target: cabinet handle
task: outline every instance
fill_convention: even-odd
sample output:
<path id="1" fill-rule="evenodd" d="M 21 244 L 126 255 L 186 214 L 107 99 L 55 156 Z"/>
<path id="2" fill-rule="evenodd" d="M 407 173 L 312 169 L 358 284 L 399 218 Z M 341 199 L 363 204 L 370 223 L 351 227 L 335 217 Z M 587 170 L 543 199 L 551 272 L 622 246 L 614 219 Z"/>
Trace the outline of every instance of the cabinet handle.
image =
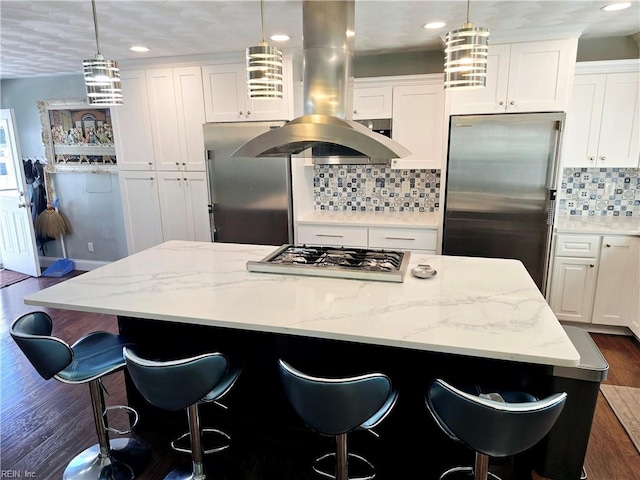
<path id="1" fill-rule="evenodd" d="M 510 101 L 509 104 L 513 106 L 514 104 L 515 106 L 515 101 Z"/>
<path id="2" fill-rule="evenodd" d="M 182 162 L 182 165 L 185 166 L 186 166 L 186 162 Z"/>
<path id="3" fill-rule="evenodd" d="M 593 264 L 588 265 L 592 268 L 594 268 L 595 265 Z"/>
<path id="4" fill-rule="evenodd" d="M 152 181 L 154 180 L 154 177 L 151 177 L 149 178 L 151 182 Z"/>
<path id="5" fill-rule="evenodd" d="M 605 156 L 601 156 L 600 159 L 601 161 L 605 161 L 606 159 L 606 157 Z"/>
<path id="6" fill-rule="evenodd" d="M 400 240 L 413 241 L 417 240 L 415 238 L 403 237 L 385 237 L 386 240 Z"/>
<path id="7" fill-rule="evenodd" d="M 239 111 L 239 115 L 242 116 L 243 115 L 243 111 Z"/>
<path id="8" fill-rule="evenodd" d="M 606 247 L 609 248 L 611 247 L 611 244 L 606 244 Z"/>
<path id="9" fill-rule="evenodd" d="M 353 113 L 356 114 L 357 114 L 357 110 L 354 110 Z"/>
<path id="10" fill-rule="evenodd" d="M 181 179 L 181 177 L 177 177 L 177 180 L 180 181 Z"/>
<path id="11" fill-rule="evenodd" d="M 249 111 L 247 111 L 247 115 L 250 115 L 252 113 Z"/>
<path id="12" fill-rule="evenodd" d="M 175 162 L 176 166 L 179 166 L 180 163 L 179 162 Z"/>
<path id="13" fill-rule="evenodd" d="M 183 178 L 183 179 L 186 183 L 187 179 L 187 178 Z"/>
<path id="14" fill-rule="evenodd" d="M 503 106 L 505 102 L 504 101 L 500 101 L 499 104 L 501 106 Z"/>
<path id="15" fill-rule="evenodd" d="M 589 158 L 588 156 L 589 161 L 593 162 L 595 161 L 595 157 L 594 156 L 590 156 Z"/>
<path id="16" fill-rule="evenodd" d="M 317 237 L 322 237 L 339 238 L 343 238 L 343 235 L 331 234 L 316 234 Z"/>
<path id="17" fill-rule="evenodd" d="M 148 165 L 151 166 L 153 165 L 153 162 L 148 162 Z"/>

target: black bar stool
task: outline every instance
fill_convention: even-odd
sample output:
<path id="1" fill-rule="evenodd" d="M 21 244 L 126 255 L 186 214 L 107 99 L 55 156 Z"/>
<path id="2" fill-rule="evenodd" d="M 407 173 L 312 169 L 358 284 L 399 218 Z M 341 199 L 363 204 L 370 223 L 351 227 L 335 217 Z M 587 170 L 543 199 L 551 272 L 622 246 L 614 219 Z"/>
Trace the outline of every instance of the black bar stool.
<path id="1" fill-rule="evenodd" d="M 426 403 L 429 411 L 439 426 L 449 437 L 462 443 L 475 452 L 475 466 L 454 467 L 441 474 L 440 480 L 453 473 L 462 472 L 470 474 L 475 480 L 500 479 L 494 474 L 488 471 L 489 457 L 505 457 L 514 455 L 529 449 L 541 440 L 554 425 L 564 406 L 567 397 L 567 393 L 557 393 L 540 400 L 522 392 L 488 393 L 481 396 L 472 394 L 456 388 L 440 379 L 435 379 L 430 384 L 426 397 Z"/>
<path id="2" fill-rule="evenodd" d="M 279 367 L 284 391 L 294 410 L 308 427 L 321 434 L 336 437 L 336 451 L 319 457 L 314 463 L 313 470 L 321 476 L 338 480 L 369 480 L 375 477 L 375 467 L 362 456 L 347 452 L 347 433 L 357 429 L 363 429 L 377 435 L 372 429 L 385 419 L 395 405 L 398 393 L 387 376 L 380 373 L 373 373 L 354 377 L 336 378 L 324 378 L 307 375 L 297 370 L 283 360 L 279 360 Z M 370 473 L 364 476 L 348 478 L 349 460 L 358 460 L 366 466 Z M 335 473 L 322 469 L 320 463 L 335 456 Z"/>
<path id="3" fill-rule="evenodd" d="M 62 340 L 51 335 L 53 328 L 53 321 L 46 312 L 37 311 L 20 316 L 13 322 L 10 332 L 11 336 L 40 375 L 47 380 L 53 378 L 67 384 L 89 384 L 93 413 L 93 418 L 98 438 L 98 444 L 86 449 L 71 460 L 63 474 L 63 480 L 131 480 L 145 467 L 149 459 L 149 449 L 142 441 L 132 438 L 109 439 L 109 432 L 120 434 L 129 434 L 138 422 L 138 414 L 129 406 L 112 406 L 105 408 L 103 377 L 124 368 L 123 347 L 127 344 L 118 336 L 108 332 L 92 332 L 82 337 L 70 346 Z M 134 421 L 129 430 L 123 431 L 108 427 L 107 412 L 114 409 L 124 409 L 134 416 Z"/>
<path id="4" fill-rule="evenodd" d="M 127 368 L 136 387 L 147 401 L 158 408 L 172 411 L 186 408 L 189 427 L 189 431 L 171 443 L 172 449 L 185 453 L 191 453 L 193 467 L 189 470 L 177 467 L 166 476 L 164 480 L 204 480 L 206 476 L 203 460 L 204 455 L 219 452 L 229 447 L 231 437 L 221 430 L 208 428 L 200 429 L 199 404 L 211 402 L 226 408 L 219 400 L 231 390 L 242 370 L 238 365 L 230 366 L 227 357 L 220 353 L 209 353 L 182 359 L 166 361 L 157 361 L 145 359 L 137 355 L 130 348 L 125 348 L 124 352 Z M 210 434 L 219 440 L 216 447 L 207 450 L 203 448 L 202 433 Z M 177 443 L 186 437 L 190 438 L 191 449 L 178 447 Z"/>

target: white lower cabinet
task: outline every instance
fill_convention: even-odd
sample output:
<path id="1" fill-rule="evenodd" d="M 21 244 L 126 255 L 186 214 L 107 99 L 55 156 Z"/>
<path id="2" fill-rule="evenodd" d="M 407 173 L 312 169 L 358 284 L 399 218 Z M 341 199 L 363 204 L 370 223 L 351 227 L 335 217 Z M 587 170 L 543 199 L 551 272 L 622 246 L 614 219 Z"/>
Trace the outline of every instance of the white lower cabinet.
<path id="1" fill-rule="evenodd" d="M 352 226 L 329 224 L 301 224 L 297 226 L 296 243 L 312 245 L 347 246 L 354 247 L 395 250 L 412 250 L 435 255 L 437 240 L 437 229 L 419 228 Z"/>
<path id="2" fill-rule="evenodd" d="M 206 176 L 205 172 L 154 172 L 120 171 L 119 176 L 123 202 L 123 210 L 129 255 L 169 240 L 211 241 L 208 211 L 208 200 Z"/>
<path id="3" fill-rule="evenodd" d="M 338 246 L 346 246 L 366 248 L 368 243 L 368 231 L 367 227 L 361 226 L 354 227 L 331 225 L 311 225 L 306 224 L 298 226 L 297 230 L 296 243 L 300 244 Z"/>
<path id="4" fill-rule="evenodd" d="M 559 320 L 588 323 L 598 325 L 619 326 L 633 328 L 634 322 L 638 322 L 636 308 L 631 307 L 636 303 L 640 282 L 638 275 L 640 237 L 621 235 L 568 235 L 556 235 L 555 251 L 550 288 L 549 304 Z"/>
<path id="5" fill-rule="evenodd" d="M 589 258 L 556 257 L 554 264 L 549 304 L 559 320 L 578 322 L 591 322 L 591 316 L 593 301 L 593 297 L 596 285 L 596 258 Z"/>
<path id="6" fill-rule="evenodd" d="M 205 172 L 158 172 L 158 185 L 160 208 L 162 220 L 163 241 L 174 240 L 203 241 L 211 242 L 211 236 L 209 224 L 207 182 Z"/>
<path id="7" fill-rule="evenodd" d="M 122 199 L 128 253 L 132 254 L 159 244 L 163 242 L 163 236 L 158 193 L 158 179 L 154 172 L 128 171 L 119 171 L 119 180 Z"/>

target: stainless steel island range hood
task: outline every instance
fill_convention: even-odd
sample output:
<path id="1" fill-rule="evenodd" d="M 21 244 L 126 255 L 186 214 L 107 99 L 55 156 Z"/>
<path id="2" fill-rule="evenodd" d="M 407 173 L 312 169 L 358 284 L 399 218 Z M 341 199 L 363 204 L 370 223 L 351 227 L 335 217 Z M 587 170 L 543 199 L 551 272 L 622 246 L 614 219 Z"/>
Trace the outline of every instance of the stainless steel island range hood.
<path id="1" fill-rule="evenodd" d="M 283 126 L 272 130 L 253 139 L 233 153 L 233 157 L 273 157 L 296 154 L 320 144 L 332 144 L 342 146 L 359 152 L 372 163 L 389 163 L 391 159 L 408 156 L 411 152 L 390 138 L 372 131 L 360 123 L 351 120 L 353 80 L 354 36 L 355 0 L 337 1 L 325 1 L 303 0 L 303 85 L 304 115 L 295 119 Z M 346 163 L 363 163 L 347 159 Z"/>

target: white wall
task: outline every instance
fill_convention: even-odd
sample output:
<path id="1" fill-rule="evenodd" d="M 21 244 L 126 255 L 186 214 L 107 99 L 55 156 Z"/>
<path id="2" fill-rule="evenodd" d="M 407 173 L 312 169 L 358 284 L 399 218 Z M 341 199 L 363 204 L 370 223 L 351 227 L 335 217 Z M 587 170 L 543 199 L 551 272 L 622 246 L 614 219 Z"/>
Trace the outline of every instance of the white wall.
<path id="1" fill-rule="evenodd" d="M 67 217 L 74 233 L 65 237 L 67 256 L 75 260 L 85 260 L 101 262 L 119 260 L 127 255 L 126 240 L 119 187 L 117 175 L 60 173 L 52 175 L 56 193 L 60 199 L 60 211 Z M 0 103 L 2 108 L 14 109 L 22 157 L 35 158 L 44 158 L 45 154 L 41 136 L 42 131 L 37 100 L 82 99 L 86 97 L 83 76 L 79 75 L 42 77 L 2 80 L 0 84 Z M 62 249 L 58 240 L 45 243 L 45 255 L 53 257 L 62 257 Z M 87 242 L 94 242 L 94 252 L 88 252 Z"/>

